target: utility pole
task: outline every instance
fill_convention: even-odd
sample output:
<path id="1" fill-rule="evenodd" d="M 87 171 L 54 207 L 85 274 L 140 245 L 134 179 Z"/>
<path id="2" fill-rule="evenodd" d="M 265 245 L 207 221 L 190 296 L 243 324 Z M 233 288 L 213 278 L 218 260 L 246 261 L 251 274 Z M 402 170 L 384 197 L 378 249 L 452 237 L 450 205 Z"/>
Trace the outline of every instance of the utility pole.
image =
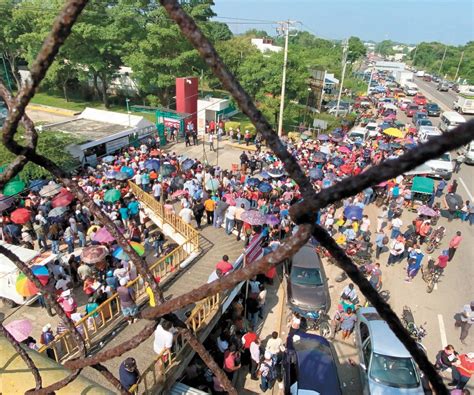
<path id="1" fill-rule="evenodd" d="M 441 75 L 441 72 L 442 68 L 445 58 L 447 50 L 447 45 L 445 45 L 445 48 L 441 63 L 438 71 L 438 75 L 442 76 Z"/>
<path id="2" fill-rule="evenodd" d="M 343 64 L 342 75 L 339 90 L 336 108 L 336 117 L 339 117 L 339 111 L 340 103 L 345 75 L 347 63 L 348 50 L 349 44 L 347 39 L 346 38 L 343 42 L 343 53 L 342 60 Z"/>
<path id="3" fill-rule="evenodd" d="M 368 84 L 367 93 L 366 91 L 366 96 L 370 95 L 369 94 L 370 88 L 373 78 L 374 68 L 371 69 L 370 78 Z"/>
<path id="4" fill-rule="evenodd" d="M 131 126 L 131 122 L 130 115 L 131 114 L 129 106 L 130 99 L 128 98 L 126 98 L 126 104 L 128 116 L 128 124 L 129 128 Z"/>
<path id="5" fill-rule="evenodd" d="M 281 91 L 280 106 L 278 126 L 278 134 L 281 138 L 282 134 L 283 124 L 283 116 L 285 95 L 286 83 L 286 72 L 287 66 L 288 48 L 288 44 L 290 29 L 294 29 L 294 25 L 299 22 L 289 20 L 278 22 L 278 26 L 277 31 L 278 34 L 284 34 L 285 39 L 284 54 L 283 70 L 282 77 L 282 86 Z M 291 35 L 294 36 L 295 34 Z"/>
<path id="6" fill-rule="evenodd" d="M 464 50 L 463 52 L 462 50 L 461 55 L 457 68 L 456 73 L 454 78 L 454 82 L 456 82 L 456 80 L 457 80 L 460 68 L 464 55 Z"/>

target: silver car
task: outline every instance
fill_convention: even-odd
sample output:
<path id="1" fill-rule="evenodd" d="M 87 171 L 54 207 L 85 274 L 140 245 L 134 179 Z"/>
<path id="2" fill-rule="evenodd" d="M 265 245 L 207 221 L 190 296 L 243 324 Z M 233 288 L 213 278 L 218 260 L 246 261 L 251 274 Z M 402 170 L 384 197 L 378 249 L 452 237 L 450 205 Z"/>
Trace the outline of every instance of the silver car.
<path id="1" fill-rule="evenodd" d="M 361 374 L 361 380 L 364 394 L 379 395 L 405 395 L 424 394 L 422 381 L 416 365 L 410 354 L 394 334 L 385 321 L 381 319 L 374 307 L 357 309 L 357 323 L 355 329 L 355 336 L 360 360 Z"/>

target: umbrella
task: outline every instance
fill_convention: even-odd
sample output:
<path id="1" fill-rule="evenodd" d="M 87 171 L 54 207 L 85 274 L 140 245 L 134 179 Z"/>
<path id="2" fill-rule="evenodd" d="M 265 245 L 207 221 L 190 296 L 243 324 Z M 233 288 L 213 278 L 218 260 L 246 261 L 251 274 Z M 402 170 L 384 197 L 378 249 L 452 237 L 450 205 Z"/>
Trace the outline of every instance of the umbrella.
<path id="1" fill-rule="evenodd" d="M 94 246 L 85 247 L 81 253 L 81 257 L 82 261 L 88 264 L 93 264 L 98 263 L 105 259 L 109 252 L 107 248 L 103 246 L 94 245 Z"/>
<path id="2" fill-rule="evenodd" d="M 61 190 L 61 186 L 55 183 L 50 183 L 41 188 L 40 193 L 39 191 L 40 196 L 45 197 L 51 197 L 57 195 Z"/>
<path id="3" fill-rule="evenodd" d="M 386 129 L 382 132 L 385 134 L 392 137 L 402 138 L 404 137 L 404 133 L 400 130 L 396 128 L 391 127 Z"/>
<path id="4" fill-rule="evenodd" d="M 280 169 L 271 169 L 266 172 L 270 175 L 270 177 L 274 178 L 278 178 L 284 175 L 283 171 Z"/>
<path id="5" fill-rule="evenodd" d="M 128 179 L 129 177 L 127 173 L 122 172 L 118 172 L 115 176 L 114 178 L 119 181 L 123 181 Z"/>
<path id="6" fill-rule="evenodd" d="M 145 161 L 144 165 L 146 169 L 150 170 L 159 171 L 160 167 L 160 163 L 159 160 L 155 159 L 149 159 Z"/>
<path id="7" fill-rule="evenodd" d="M 445 196 L 446 202 L 450 210 L 457 210 L 461 209 L 463 205 L 463 201 L 461 196 L 457 194 L 449 193 Z"/>
<path id="8" fill-rule="evenodd" d="M 327 141 L 331 138 L 326 134 L 321 134 L 319 135 L 318 135 L 317 139 L 321 141 Z"/>
<path id="9" fill-rule="evenodd" d="M 343 164 L 345 165 L 340 166 L 340 170 L 345 174 L 351 174 L 353 169 L 352 170 L 352 166 L 348 164 Z"/>
<path id="10" fill-rule="evenodd" d="M 275 215 L 273 214 L 270 214 L 266 215 L 266 223 L 271 226 L 274 226 L 279 224 L 280 223 L 280 219 Z"/>
<path id="11" fill-rule="evenodd" d="M 387 121 L 389 122 L 395 120 L 396 118 L 396 114 L 390 114 L 386 116 L 385 116 L 383 120 L 384 122 Z"/>
<path id="12" fill-rule="evenodd" d="M 183 171 L 187 171 L 191 169 L 194 165 L 194 160 L 188 158 L 182 162 L 181 167 Z"/>
<path id="13" fill-rule="evenodd" d="M 267 193 L 271 191 L 273 189 L 271 185 L 268 183 L 261 183 L 258 187 L 259 191 L 263 193 Z"/>
<path id="14" fill-rule="evenodd" d="M 24 208 L 18 208 L 11 213 L 11 219 L 14 223 L 23 225 L 24 224 L 25 224 L 31 220 L 31 211 L 28 210 Z"/>
<path id="15" fill-rule="evenodd" d="M 249 178 L 246 182 L 248 185 L 254 187 L 259 185 L 260 184 L 260 180 L 258 178 L 252 177 L 254 178 Z"/>
<path id="16" fill-rule="evenodd" d="M 228 193 L 223 196 L 226 200 L 226 202 L 230 205 L 235 206 L 236 204 L 236 202 L 234 196 L 231 194 Z"/>
<path id="17" fill-rule="evenodd" d="M 177 176 L 172 179 L 171 184 L 172 189 L 184 189 L 184 186 L 185 182 L 183 177 Z"/>
<path id="18" fill-rule="evenodd" d="M 55 207 L 57 208 L 53 208 L 48 214 L 48 217 L 51 218 L 55 218 L 63 216 L 66 213 L 67 209 L 68 208 L 62 207 Z"/>
<path id="19" fill-rule="evenodd" d="M 115 239 L 109 232 L 105 227 L 98 229 L 91 240 L 98 242 L 99 243 L 109 243 L 114 241 Z"/>
<path id="20" fill-rule="evenodd" d="M 12 197 L 5 196 L 1 194 L 0 195 L 0 212 L 3 211 L 8 210 L 6 209 L 10 208 L 14 201 Z"/>
<path id="21" fill-rule="evenodd" d="M 121 192 L 119 190 L 115 189 L 111 189 L 107 191 L 106 190 L 104 197 L 104 201 L 107 202 L 113 203 L 119 200 L 121 196 Z"/>
<path id="22" fill-rule="evenodd" d="M 242 221 L 243 221 L 253 226 L 256 225 L 262 225 L 266 223 L 266 216 L 259 211 L 255 210 L 247 210 L 242 213 L 241 216 Z"/>
<path id="23" fill-rule="evenodd" d="M 162 176 L 168 176 L 172 174 L 172 173 L 176 171 L 176 167 L 170 164 L 165 164 L 160 168 L 160 172 Z"/>
<path id="24" fill-rule="evenodd" d="M 75 198 L 73 194 L 65 189 L 63 189 L 60 194 L 57 195 L 52 201 L 52 206 L 53 208 L 60 207 L 64 207 L 69 205 Z"/>
<path id="25" fill-rule="evenodd" d="M 323 178 L 323 172 L 321 169 L 317 168 L 313 168 L 309 170 L 309 177 L 314 180 L 319 180 Z"/>
<path id="26" fill-rule="evenodd" d="M 185 194 L 186 192 L 187 191 L 181 189 L 176 191 L 171 195 L 173 198 L 177 198 Z"/>
<path id="27" fill-rule="evenodd" d="M 337 167 L 341 166 L 344 162 L 342 158 L 338 157 L 335 157 L 332 161 L 333 164 Z"/>
<path id="28" fill-rule="evenodd" d="M 91 225 L 87 231 L 87 233 L 88 237 L 91 233 L 97 232 L 100 228 L 100 226 L 96 225 L 92 225 L 92 227 Z"/>
<path id="29" fill-rule="evenodd" d="M 421 206 L 417 209 L 418 214 L 431 217 L 435 217 L 439 216 L 438 212 L 433 209 L 432 208 L 425 205 Z"/>
<path id="30" fill-rule="evenodd" d="M 10 181 L 6 183 L 3 190 L 3 194 L 6 196 L 12 196 L 17 194 L 23 191 L 25 187 L 25 183 L 24 182 L 19 180 L 14 180 L 16 181 Z"/>
<path id="31" fill-rule="evenodd" d="M 44 186 L 48 184 L 48 182 L 47 180 L 37 179 L 38 180 L 34 180 L 30 181 L 29 185 L 29 189 L 35 192 L 37 192 Z"/>
<path id="32" fill-rule="evenodd" d="M 353 206 L 347 206 L 344 210 L 344 215 L 346 218 L 353 219 L 361 220 L 363 215 L 363 210 L 361 207 L 352 205 Z"/>
<path id="33" fill-rule="evenodd" d="M 243 198 L 236 198 L 235 201 L 236 207 L 241 207 L 242 203 L 244 205 L 244 209 L 247 210 L 249 210 L 250 206 L 250 202 L 247 199 Z"/>
<path id="34" fill-rule="evenodd" d="M 272 177 L 269 175 L 267 171 L 262 171 L 260 174 L 260 176 L 264 179 L 268 179 Z"/>
<path id="35" fill-rule="evenodd" d="M 119 172 L 112 170 L 110 170 L 106 172 L 105 175 L 107 179 L 114 179 L 118 173 Z"/>
<path id="36" fill-rule="evenodd" d="M 206 184 L 206 188 L 213 191 L 217 190 L 219 186 L 219 181 L 215 179 L 209 179 Z"/>
<path id="37" fill-rule="evenodd" d="M 38 290 L 34 283 L 29 280 L 23 272 L 20 272 L 16 280 L 16 289 L 18 293 L 22 296 L 27 297 L 35 295 L 38 293 Z M 49 277 L 49 273 L 46 266 L 33 265 L 31 269 L 42 285 L 47 285 Z"/>
<path id="38" fill-rule="evenodd" d="M 390 150 L 390 145 L 386 143 L 382 142 L 380 144 L 379 142 L 378 148 L 381 150 L 387 151 Z"/>
<path id="39" fill-rule="evenodd" d="M 4 325 L 5 329 L 19 342 L 21 342 L 25 340 L 29 337 L 32 332 L 33 327 L 31 321 L 24 319 L 20 320 L 15 320 L 8 323 Z"/>
<path id="40" fill-rule="evenodd" d="M 106 163 L 110 163 L 114 161 L 115 159 L 115 157 L 111 155 L 109 155 L 102 158 L 102 161 Z"/>
<path id="41" fill-rule="evenodd" d="M 134 170 L 130 167 L 126 166 L 122 166 L 120 170 L 120 172 L 127 174 L 128 178 L 129 178 L 133 177 L 134 173 Z"/>
<path id="42" fill-rule="evenodd" d="M 350 154 L 351 152 L 351 150 L 346 146 L 341 146 L 337 149 L 342 153 L 346 154 Z"/>
<path id="43" fill-rule="evenodd" d="M 128 256 L 124 251 L 122 247 L 118 247 L 113 253 L 113 256 L 118 259 L 123 260 L 129 260 Z M 139 243 L 131 241 L 130 244 L 135 251 L 136 251 L 139 256 L 143 256 L 145 252 L 145 250 L 144 246 Z"/>

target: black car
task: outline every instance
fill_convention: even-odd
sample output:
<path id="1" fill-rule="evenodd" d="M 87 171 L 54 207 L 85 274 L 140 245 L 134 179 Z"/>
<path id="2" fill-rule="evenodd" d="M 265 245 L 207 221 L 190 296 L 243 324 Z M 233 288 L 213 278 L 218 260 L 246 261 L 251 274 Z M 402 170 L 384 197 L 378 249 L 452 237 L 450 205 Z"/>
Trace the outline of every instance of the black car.
<path id="1" fill-rule="evenodd" d="M 439 117 L 440 115 L 441 110 L 437 103 L 429 103 L 426 105 L 426 109 L 428 116 L 430 116 Z"/>
<path id="2" fill-rule="evenodd" d="M 285 278 L 287 286 L 287 292 L 288 304 L 292 310 L 300 313 L 304 316 L 309 318 L 321 310 L 328 311 L 330 304 L 330 299 L 326 276 L 319 256 L 312 245 L 306 244 L 290 259 L 285 262 L 284 269 Z"/>

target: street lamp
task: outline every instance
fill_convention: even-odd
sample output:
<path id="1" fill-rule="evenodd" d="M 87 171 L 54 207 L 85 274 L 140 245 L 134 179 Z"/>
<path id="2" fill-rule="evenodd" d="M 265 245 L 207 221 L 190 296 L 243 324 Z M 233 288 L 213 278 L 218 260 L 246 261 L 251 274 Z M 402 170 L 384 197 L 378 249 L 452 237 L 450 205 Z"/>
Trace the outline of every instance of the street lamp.
<path id="1" fill-rule="evenodd" d="M 126 104 L 128 116 L 128 124 L 129 128 L 131 126 L 131 122 L 130 115 L 131 114 L 129 106 L 130 99 L 128 98 L 126 98 Z"/>

